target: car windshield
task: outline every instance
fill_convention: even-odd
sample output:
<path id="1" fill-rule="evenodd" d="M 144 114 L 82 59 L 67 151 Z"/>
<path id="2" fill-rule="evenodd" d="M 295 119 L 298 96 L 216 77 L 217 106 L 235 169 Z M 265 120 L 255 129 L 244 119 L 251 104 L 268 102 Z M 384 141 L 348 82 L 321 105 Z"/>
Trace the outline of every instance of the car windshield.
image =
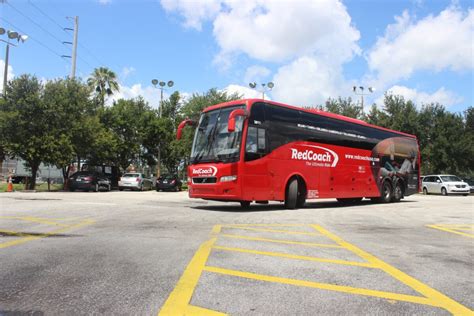
<path id="1" fill-rule="evenodd" d="M 159 179 L 160 180 L 173 180 L 175 177 L 171 175 L 162 175 L 164 176 L 160 176 Z"/>
<path id="2" fill-rule="evenodd" d="M 441 176 L 442 181 L 445 182 L 461 182 L 461 179 L 455 176 Z"/>
<path id="3" fill-rule="evenodd" d="M 223 108 L 203 113 L 200 118 L 199 124 L 195 134 L 191 156 L 192 163 L 204 162 L 237 161 L 239 156 L 243 122 L 244 118 L 241 116 L 236 117 L 236 127 L 234 132 L 228 132 L 228 118 L 231 112 L 236 109 L 243 109 L 244 105 Z"/>
<path id="4" fill-rule="evenodd" d="M 139 174 L 135 174 L 127 173 L 129 174 L 124 174 L 123 177 L 126 178 L 135 178 L 139 177 Z"/>

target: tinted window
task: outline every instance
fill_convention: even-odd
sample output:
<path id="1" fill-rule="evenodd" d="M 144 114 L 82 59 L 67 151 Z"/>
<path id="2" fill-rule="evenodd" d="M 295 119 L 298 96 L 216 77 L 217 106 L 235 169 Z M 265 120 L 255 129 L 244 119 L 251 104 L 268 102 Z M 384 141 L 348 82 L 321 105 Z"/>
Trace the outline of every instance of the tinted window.
<path id="1" fill-rule="evenodd" d="M 256 103 L 252 105 L 249 123 L 255 125 L 260 125 L 264 123 L 265 121 L 265 104 L 263 103 Z"/>

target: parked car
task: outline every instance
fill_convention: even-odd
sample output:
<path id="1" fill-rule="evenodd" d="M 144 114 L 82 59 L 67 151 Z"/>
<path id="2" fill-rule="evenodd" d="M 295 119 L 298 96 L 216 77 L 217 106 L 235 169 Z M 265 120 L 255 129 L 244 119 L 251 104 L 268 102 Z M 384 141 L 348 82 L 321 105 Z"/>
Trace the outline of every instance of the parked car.
<path id="1" fill-rule="evenodd" d="M 428 175 L 423 178 L 422 186 L 423 194 L 440 194 L 444 195 L 453 194 L 461 194 L 466 196 L 470 193 L 470 189 L 469 185 L 456 176 L 452 175 Z"/>
<path id="2" fill-rule="evenodd" d="M 464 179 L 464 182 L 468 184 L 470 188 L 470 193 L 474 193 L 474 179 Z"/>
<path id="3" fill-rule="evenodd" d="M 156 191 L 164 190 L 173 191 L 181 191 L 182 187 L 182 183 L 178 177 L 177 175 L 162 175 L 157 179 L 156 184 Z"/>
<path id="4" fill-rule="evenodd" d="M 90 171 L 81 171 L 73 174 L 69 179 L 68 187 L 70 191 L 80 190 L 87 191 L 96 191 L 94 192 L 103 191 L 111 191 L 111 183 L 109 179 L 103 174 L 98 172 Z"/>
<path id="5" fill-rule="evenodd" d="M 118 183 L 119 189 L 121 191 L 125 189 L 136 190 L 141 190 L 139 191 L 147 190 L 151 190 L 153 186 L 153 181 L 145 176 L 144 174 L 140 173 L 125 173 L 120 179 Z"/>

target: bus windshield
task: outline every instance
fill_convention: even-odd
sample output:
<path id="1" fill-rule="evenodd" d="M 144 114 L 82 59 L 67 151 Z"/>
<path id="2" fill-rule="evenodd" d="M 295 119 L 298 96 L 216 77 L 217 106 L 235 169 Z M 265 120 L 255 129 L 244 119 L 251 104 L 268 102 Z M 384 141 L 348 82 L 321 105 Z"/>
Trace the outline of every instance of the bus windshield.
<path id="1" fill-rule="evenodd" d="M 206 162 L 231 162 L 239 160 L 241 138 L 242 138 L 243 117 L 236 117 L 236 127 L 234 132 L 228 132 L 228 118 L 232 110 L 244 108 L 244 104 L 238 106 L 228 107 L 206 112 L 201 115 L 194 139 L 191 156 L 191 163 Z"/>

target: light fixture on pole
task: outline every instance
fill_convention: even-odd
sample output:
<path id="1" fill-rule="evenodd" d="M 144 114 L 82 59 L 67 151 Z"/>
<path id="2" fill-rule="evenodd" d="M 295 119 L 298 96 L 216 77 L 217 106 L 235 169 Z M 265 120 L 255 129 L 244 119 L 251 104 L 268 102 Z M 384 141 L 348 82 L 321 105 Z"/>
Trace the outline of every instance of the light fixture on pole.
<path id="1" fill-rule="evenodd" d="M 365 92 L 365 87 L 361 86 L 357 87 L 358 86 L 353 86 L 353 91 L 356 95 L 360 95 L 361 97 L 361 102 L 362 112 L 364 112 L 364 96 L 373 93 L 375 90 L 376 89 L 372 87 L 368 87 L 367 90 L 369 92 Z"/>
<path id="2" fill-rule="evenodd" d="M 163 96 L 163 91 L 167 85 L 169 88 L 173 87 L 174 83 L 171 79 L 167 82 L 158 80 L 159 79 L 152 79 L 151 83 L 152 83 L 154 87 L 160 89 L 161 91 L 160 95 L 159 114 L 159 118 L 163 117 L 162 116 Z M 161 174 L 161 149 L 159 145 L 157 155 L 157 172 L 156 176 L 159 177 Z"/>
<path id="3" fill-rule="evenodd" d="M 165 81 L 160 81 L 157 79 L 153 79 L 151 82 L 155 88 L 157 88 L 161 90 L 160 99 L 159 112 L 159 116 L 161 119 L 162 113 L 162 109 L 163 95 L 163 91 L 165 88 L 165 86 L 168 86 L 169 88 L 173 87 L 174 83 L 172 80 L 170 80 L 166 83 Z"/>
<path id="4" fill-rule="evenodd" d="M 262 99 L 265 99 L 265 93 L 266 91 L 270 91 L 273 89 L 274 85 L 274 83 L 273 82 L 263 83 L 260 86 L 262 87 L 258 87 L 258 84 L 255 82 L 251 82 L 250 84 L 249 82 L 249 87 L 258 91 L 262 93 Z"/>
<path id="5" fill-rule="evenodd" d="M 9 41 L 12 40 L 16 39 L 18 43 L 20 42 L 24 43 L 28 38 L 28 36 L 26 35 L 22 35 L 15 31 L 8 30 L 8 31 L 3 28 L 0 27 L 0 35 L 5 35 L 3 34 L 7 33 L 8 40 L 6 40 L 0 39 L 0 41 L 6 43 L 5 63 L 4 68 L 3 94 L 4 97 L 6 97 L 7 78 L 8 74 L 9 56 L 9 49 L 10 45 L 14 46 L 18 46 L 14 44 Z"/>

